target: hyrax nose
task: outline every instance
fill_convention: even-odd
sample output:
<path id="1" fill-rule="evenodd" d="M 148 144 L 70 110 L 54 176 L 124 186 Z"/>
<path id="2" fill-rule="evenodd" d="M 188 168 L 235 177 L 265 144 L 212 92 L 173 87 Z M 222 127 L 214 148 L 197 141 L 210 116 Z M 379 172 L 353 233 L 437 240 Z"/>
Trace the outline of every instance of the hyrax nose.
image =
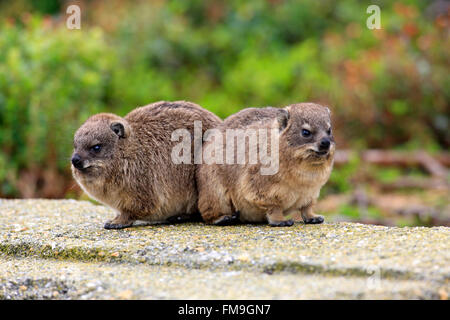
<path id="1" fill-rule="evenodd" d="M 320 143 L 319 148 L 321 150 L 328 150 L 330 146 L 330 140 L 327 138 L 323 138 Z"/>
<path id="2" fill-rule="evenodd" d="M 77 154 L 76 154 L 72 157 L 71 161 L 74 167 L 78 169 L 82 169 L 83 168 L 83 164 L 81 159 L 79 155 Z"/>

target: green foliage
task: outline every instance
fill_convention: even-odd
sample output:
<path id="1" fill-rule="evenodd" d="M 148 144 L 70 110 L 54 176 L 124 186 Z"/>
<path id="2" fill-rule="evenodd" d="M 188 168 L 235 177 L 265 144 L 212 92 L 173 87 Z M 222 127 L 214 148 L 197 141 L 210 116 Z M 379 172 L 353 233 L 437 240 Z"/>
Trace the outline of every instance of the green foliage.
<path id="1" fill-rule="evenodd" d="M 17 195 L 17 181 L 24 171 L 54 170 L 68 179 L 68 162 L 74 130 L 92 113 L 106 111 L 124 115 L 133 108 L 155 101 L 182 99 L 197 102 L 223 118 L 245 107 L 270 105 L 279 106 L 302 101 L 315 101 L 330 105 L 333 113 L 334 129 L 338 147 L 413 148 L 440 149 L 449 147 L 448 108 L 450 97 L 449 38 L 444 25 L 437 16 L 425 13 L 429 6 L 426 2 L 415 0 L 405 2 L 375 1 L 381 7 L 382 30 L 366 29 L 367 8 L 369 1 L 260 0 L 248 1 L 179 1 L 171 0 L 154 2 L 109 0 L 85 3 L 82 30 L 67 30 L 63 20 L 53 23 L 49 17 L 38 18 L 44 13 L 55 14 L 58 10 L 65 11 L 60 1 L 46 0 L 37 5 L 32 1 L 20 0 L 11 5 L 1 4 L 0 25 L 0 178 L 3 195 Z M 350 179 L 358 164 L 357 160 L 332 173 L 329 192 L 346 192 L 352 189 Z"/>
<path id="2" fill-rule="evenodd" d="M 376 178 L 377 178 L 377 180 L 383 183 L 388 183 L 395 182 L 402 174 L 401 170 L 397 168 L 380 168 L 376 170 L 373 170 Z"/>
<path id="3" fill-rule="evenodd" d="M 62 28 L 54 30 L 43 27 L 40 19 L 35 19 L 24 29 L 5 25 L 1 27 L 0 40 L 0 142 L 1 149 L 0 161 L 4 165 L 0 171 L 0 180 L 6 179 L 9 184 L 15 184 L 15 174 L 23 169 L 45 170 L 50 169 L 61 171 L 67 168 L 72 143 L 71 138 L 77 127 L 90 115 L 105 109 L 105 99 L 110 80 L 110 74 L 113 58 L 100 30 L 94 29 L 84 33 L 72 32 Z M 8 193 L 13 189 L 4 185 L 3 192 Z"/>
<path id="4" fill-rule="evenodd" d="M 152 5 L 130 6 L 110 34 L 114 47 L 119 48 L 126 73 L 118 79 L 127 93 L 118 97 L 117 103 L 123 107 L 160 99 L 188 99 L 198 102 L 224 118 L 244 107 L 273 105 L 280 106 L 299 101 L 319 101 L 331 106 L 335 118 L 337 138 L 341 145 L 386 148 L 409 144 L 414 141 L 423 148 L 434 149 L 437 141 L 443 148 L 449 145 L 447 108 L 450 98 L 449 73 L 449 40 L 443 27 L 431 16 L 424 13 L 428 6 L 420 1 L 397 2 L 379 1 L 382 14 L 382 30 L 369 30 L 366 26 L 366 8 L 371 3 L 364 1 L 237 1 L 167 1 L 162 6 Z"/>
<path id="5" fill-rule="evenodd" d="M 333 193 L 346 193 L 349 191 L 354 189 L 354 184 L 352 180 L 358 170 L 360 164 L 360 160 L 356 153 L 350 155 L 349 162 L 343 165 L 338 169 L 334 169 L 331 174 L 330 178 L 328 182 L 323 188 L 322 195 Z"/>
<path id="6" fill-rule="evenodd" d="M 377 220 L 377 219 L 381 219 L 383 217 L 383 213 L 377 208 L 373 206 L 370 206 L 366 208 L 359 208 L 358 206 L 349 204 L 341 204 L 337 210 L 337 214 L 340 215 L 353 219 L 357 220 L 362 218 L 363 217 L 369 218 Z"/>
<path id="7" fill-rule="evenodd" d="M 340 206 L 338 210 L 338 214 L 339 214 L 352 218 L 356 219 L 360 217 L 360 213 L 358 207 L 352 205 L 346 204 L 344 204 Z"/>

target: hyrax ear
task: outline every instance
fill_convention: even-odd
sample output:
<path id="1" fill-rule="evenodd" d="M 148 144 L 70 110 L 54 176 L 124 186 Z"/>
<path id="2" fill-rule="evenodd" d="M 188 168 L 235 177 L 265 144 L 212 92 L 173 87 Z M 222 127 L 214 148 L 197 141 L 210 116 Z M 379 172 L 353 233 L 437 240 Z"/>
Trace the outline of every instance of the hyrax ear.
<path id="1" fill-rule="evenodd" d="M 287 126 L 288 125 L 289 117 L 290 116 L 288 110 L 284 109 L 281 109 L 282 112 L 277 116 L 278 125 L 279 129 L 280 132 L 284 130 Z"/>
<path id="2" fill-rule="evenodd" d="M 130 129 L 128 125 L 124 123 L 120 122 L 112 122 L 110 125 L 111 130 L 120 138 L 126 138 L 128 137 L 130 133 Z"/>

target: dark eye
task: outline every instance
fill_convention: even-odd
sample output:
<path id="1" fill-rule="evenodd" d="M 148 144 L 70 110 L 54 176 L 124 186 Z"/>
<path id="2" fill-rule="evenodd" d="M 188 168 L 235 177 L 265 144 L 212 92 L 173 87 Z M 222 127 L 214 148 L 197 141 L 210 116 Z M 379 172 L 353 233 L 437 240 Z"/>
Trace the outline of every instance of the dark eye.
<path id="1" fill-rule="evenodd" d="M 90 148 L 91 150 L 92 151 L 96 153 L 98 153 L 101 149 L 101 145 L 95 145 Z"/>
<path id="2" fill-rule="evenodd" d="M 327 134 L 330 135 L 331 135 L 332 130 L 330 127 L 327 131 Z"/>
<path id="3" fill-rule="evenodd" d="M 302 129 L 302 133 L 303 137 L 308 137 L 312 134 L 311 133 L 310 131 L 306 129 Z"/>

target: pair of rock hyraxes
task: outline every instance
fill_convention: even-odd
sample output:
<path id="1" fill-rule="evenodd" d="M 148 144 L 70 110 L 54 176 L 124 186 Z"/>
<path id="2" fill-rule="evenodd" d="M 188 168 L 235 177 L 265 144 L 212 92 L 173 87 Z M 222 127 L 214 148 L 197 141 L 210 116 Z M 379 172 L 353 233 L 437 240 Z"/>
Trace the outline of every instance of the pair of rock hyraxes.
<path id="1" fill-rule="evenodd" d="M 155 223 L 177 222 L 194 219 L 200 213 L 205 223 L 225 225 L 241 222 L 266 222 L 274 226 L 289 226 L 302 219 L 306 223 L 323 223 L 323 217 L 313 214 L 313 208 L 321 188 L 328 179 L 332 169 L 335 145 L 331 130 L 330 112 L 328 108 L 314 103 L 303 103 L 290 105 L 284 108 L 250 108 L 242 110 L 222 121 L 212 113 L 193 103 L 183 101 L 171 102 L 159 102 L 135 109 L 123 118 L 109 113 L 101 113 L 91 117 L 75 132 L 72 162 L 73 177 L 87 194 L 98 201 L 118 211 L 118 216 L 104 225 L 108 229 L 118 229 L 131 226 L 135 220 L 143 220 Z M 172 149 L 180 142 L 172 140 L 172 132 L 178 129 L 187 129 L 193 137 L 195 121 L 201 121 L 202 135 L 210 128 L 225 137 L 228 129 L 254 129 L 258 136 L 266 129 L 272 134 L 266 149 L 278 142 L 278 171 L 264 175 L 259 172 L 263 164 L 249 161 L 249 148 L 245 148 L 245 160 L 243 164 L 228 164 L 212 163 L 194 164 L 194 153 L 191 151 L 191 163 L 174 164 L 171 157 Z M 212 149 L 225 155 L 227 142 L 219 144 L 218 134 L 215 139 L 204 139 L 203 151 Z M 260 151 L 262 146 L 258 142 L 255 148 Z M 194 150 L 193 138 L 190 146 Z"/>

